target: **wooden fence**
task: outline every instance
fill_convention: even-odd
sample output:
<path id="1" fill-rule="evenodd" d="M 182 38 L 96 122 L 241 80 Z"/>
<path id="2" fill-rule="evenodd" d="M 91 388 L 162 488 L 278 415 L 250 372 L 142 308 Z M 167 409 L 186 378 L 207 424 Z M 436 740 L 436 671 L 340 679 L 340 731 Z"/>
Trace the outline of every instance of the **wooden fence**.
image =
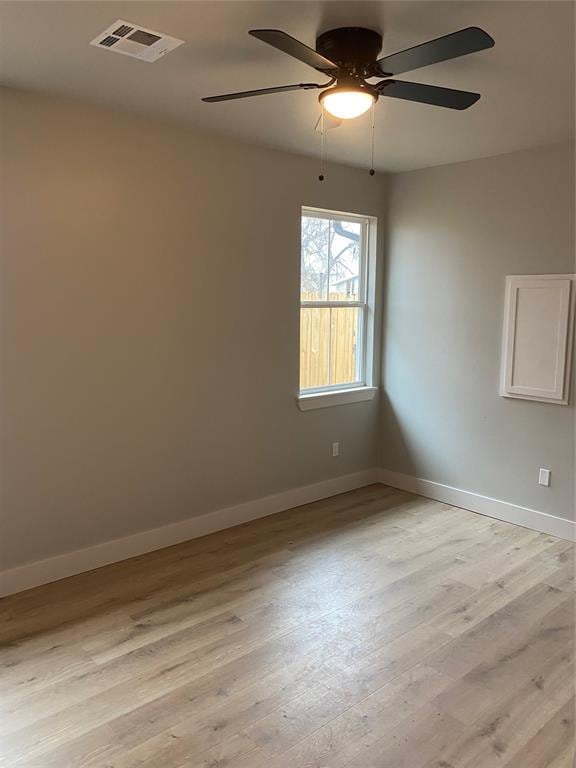
<path id="1" fill-rule="evenodd" d="M 353 307 L 339 308 L 302 308 L 300 326 L 300 389 L 355 382 L 356 378 L 356 363 L 359 334 L 358 324 L 359 310 Z M 338 297 L 345 301 L 347 296 L 343 295 Z M 311 295 L 309 300 L 314 300 L 315 296 Z M 308 299 L 304 294 L 303 299 Z"/>

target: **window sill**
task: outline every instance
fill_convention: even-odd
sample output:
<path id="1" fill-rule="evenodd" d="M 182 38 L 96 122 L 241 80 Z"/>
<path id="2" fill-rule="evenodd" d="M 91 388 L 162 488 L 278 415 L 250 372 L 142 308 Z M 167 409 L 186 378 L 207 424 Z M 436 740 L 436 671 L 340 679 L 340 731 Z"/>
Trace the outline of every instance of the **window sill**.
<path id="1" fill-rule="evenodd" d="M 368 386 L 355 388 L 299 395 L 297 400 L 300 410 L 304 411 L 372 400 L 375 396 L 377 391 L 377 387 L 369 387 Z"/>

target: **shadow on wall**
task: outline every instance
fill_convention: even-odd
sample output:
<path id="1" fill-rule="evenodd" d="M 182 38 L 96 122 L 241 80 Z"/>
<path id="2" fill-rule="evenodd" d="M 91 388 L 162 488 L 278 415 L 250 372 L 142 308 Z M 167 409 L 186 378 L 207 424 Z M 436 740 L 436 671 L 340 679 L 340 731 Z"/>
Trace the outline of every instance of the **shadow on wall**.
<path id="1" fill-rule="evenodd" d="M 382 468 L 397 470 L 409 475 L 418 477 L 417 463 L 410 449 L 409 441 L 396 414 L 393 404 L 383 388 L 380 399 L 380 421 L 381 437 L 379 463 Z"/>
<path id="2" fill-rule="evenodd" d="M 391 301 L 391 268 L 390 259 L 386 258 L 383 265 L 382 284 L 382 353 L 380 366 L 381 382 L 381 393 L 379 401 L 379 451 L 378 458 L 380 467 L 418 477 L 417 462 L 411 449 L 408 435 L 403 427 L 386 388 L 387 378 L 386 366 L 388 362 L 387 347 L 391 342 L 389 324 L 389 313 Z M 390 253 L 392 227 L 389 216 L 383 228 L 384 250 L 386 254 Z"/>

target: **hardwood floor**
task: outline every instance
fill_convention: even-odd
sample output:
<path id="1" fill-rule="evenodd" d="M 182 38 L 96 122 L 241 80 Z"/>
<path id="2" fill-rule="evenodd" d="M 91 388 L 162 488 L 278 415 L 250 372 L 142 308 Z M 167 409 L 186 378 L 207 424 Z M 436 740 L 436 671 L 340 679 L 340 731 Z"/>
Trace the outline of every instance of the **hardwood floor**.
<path id="1" fill-rule="evenodd" d="M 572 768 L 574 757 L 574 550 L 570 543 L 381 486 L 375 485 L 7 598 L 0 603 L 1 761 L 3 768 L 485 768 Z"/>

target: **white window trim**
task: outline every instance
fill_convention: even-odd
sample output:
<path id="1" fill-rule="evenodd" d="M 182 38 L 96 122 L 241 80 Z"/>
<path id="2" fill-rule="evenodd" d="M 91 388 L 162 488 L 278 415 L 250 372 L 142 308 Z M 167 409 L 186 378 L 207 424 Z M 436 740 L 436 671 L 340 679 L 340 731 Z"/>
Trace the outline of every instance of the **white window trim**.
<path id="1" fill-rule="evenodd" d="M 377 221 L 376 217 L 323 209 L 303 205 L 301 215 L 308 213 L 320 218 L 330 218 L 341 217 L 348 221 L 359 221 L 365 225 L 366 248 L 364 278 L 366 282 L 366 302 L 339 302 L 337 306 L 364 306 L 363 354 L 364 382 L 354 382 L 349 384 L 298 391 L 297 400 L 299 408 L 303 411 L 368 401 L 373 399 L 377 392 L 374 347 L 375 343 L 376 268 L 377 264 Z M 306 302 L 304 306 L 326 306 L 327 302 Z"/>
<path id="2" fill-rule="evenodd" d="M 300 394 L 297 399 L 300 410 L 305 411 L 372 400 L 375 396 L 377 391 L 377 387 L 366 386 L 356 387 L 345 389 L 340 389 L 332 391 L 328 391 L 314 392 L 310 394 Z"/>

